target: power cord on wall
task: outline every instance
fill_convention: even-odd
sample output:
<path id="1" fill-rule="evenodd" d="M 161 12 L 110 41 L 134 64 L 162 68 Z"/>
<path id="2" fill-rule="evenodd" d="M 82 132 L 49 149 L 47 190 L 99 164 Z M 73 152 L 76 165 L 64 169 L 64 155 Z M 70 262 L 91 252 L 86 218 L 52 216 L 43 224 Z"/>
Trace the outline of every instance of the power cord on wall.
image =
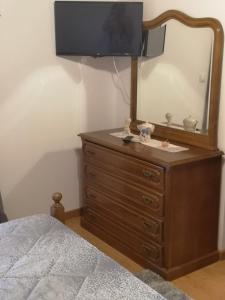
<path id="1" fill-rule="evenodd" d="M 121 91 L 124 102 L 128 105 L 130 105 L 130 98 L 128 93 L 125 87 L 125 85 L 121 77 L 117 67 L 116 62 L 115 56 L 113 56 L 113 62 L 114 68 L 116 72 L 117 77 L 120 84 L 120 86 L 118 87 L 120 90 Z M 138 71 L 140 75 L 141 72 L 141 67 L 143 56 L 143 54 L 145 46 L 145 40 L 142 45 L 141 54 L 138 66 Z"/>
<path id="2" fill-rule="evenodd" d="M 140 59 L 138 61 L 138 77 L 136 78 L 139 78 L 139 74 L 141 74 L 141 71 L 142 63 L 144 55 L 143 55 L 146 43 L 145 39 L 144 41 L 143 39 L 141 52 Z"/>

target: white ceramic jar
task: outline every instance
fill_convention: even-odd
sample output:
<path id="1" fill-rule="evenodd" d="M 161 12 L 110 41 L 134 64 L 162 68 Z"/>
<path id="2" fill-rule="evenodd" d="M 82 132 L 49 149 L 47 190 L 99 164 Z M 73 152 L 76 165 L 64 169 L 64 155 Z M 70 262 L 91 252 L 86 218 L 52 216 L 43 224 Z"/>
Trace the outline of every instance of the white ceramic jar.
<path id="1" fill-rule="evenodd" d="M 198 121 L 195 119 L 190 115 L 183 120 L 183 124 L 184 130 L 192 132 L 195 132 Z"/>

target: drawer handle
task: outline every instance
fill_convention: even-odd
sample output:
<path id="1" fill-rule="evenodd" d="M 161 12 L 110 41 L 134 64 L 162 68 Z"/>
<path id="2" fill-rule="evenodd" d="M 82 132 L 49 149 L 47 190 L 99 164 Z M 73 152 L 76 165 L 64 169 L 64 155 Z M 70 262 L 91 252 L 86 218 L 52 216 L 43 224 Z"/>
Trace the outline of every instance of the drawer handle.
<path id="1" fill-rule="evenodd" d="M 154 199 L 144 195 L 142 197 L 145 204 L 152 204 L 154 201 Z"/>
<path id="2" fill-rule="evenodd" d="M 148 257 L 153 259 L 156 260 L 160 257 L 160 255 L 158 249 L 155 247 L 148 247 L 144 245 L 142 245 L 142 247 L 144 254 L 148 256 Z"/>
<path id="3" fill-rule="evenodd" d="M 151 232 L 153 227 L 151 223 L 143 222 L 144 226 L 149 230 L 150 230 Z"/>
<path id="4" fill-rule="evenodd" d="M 159 226 L 158 224 L 154 222 L 154 223 L 143 222 L 144 227 L 152 233 L 152 234 L 157 235 L 159 232 Z"/>
<path id="5" fill-rule="evenodd" d="M 152 171 L 154 170 L 143 169 L 145 170 L 142 170 L 142 174 L 147 178 L 148 178 L 154 182 L 154 183 L 159 184 L 160 182 L 160 172 L 156 170 Z"/>
<path id="6" fill-rule="evenodd" d="M 145 177 L 150 177 L 154 176 L 154 173 L 152 171 L 144 169 L 142 172 Z"/>

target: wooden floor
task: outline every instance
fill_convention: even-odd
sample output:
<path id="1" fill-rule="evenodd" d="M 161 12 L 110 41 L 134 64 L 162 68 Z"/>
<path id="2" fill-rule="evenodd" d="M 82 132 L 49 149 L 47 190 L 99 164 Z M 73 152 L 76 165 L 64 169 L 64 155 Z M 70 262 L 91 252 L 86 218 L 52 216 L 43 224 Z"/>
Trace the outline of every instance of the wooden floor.
<path id="1" fill-rule="evenodd" d="M 218 262 L 182 277 L 179 278 L 173 281 L 173 284 L 185 292 L 191 297 L 196 300 L 225 300 L 225 261 L 220 261 Z M 101 240 L 81 227 L 80 224 L 80 218 L 78 217 L 67 220 L 66 224 L 73 230 L 82 236 L 92 244 L 119 263 L 132 272 L 137 272 L 143 269 L 142 267 Z"/>

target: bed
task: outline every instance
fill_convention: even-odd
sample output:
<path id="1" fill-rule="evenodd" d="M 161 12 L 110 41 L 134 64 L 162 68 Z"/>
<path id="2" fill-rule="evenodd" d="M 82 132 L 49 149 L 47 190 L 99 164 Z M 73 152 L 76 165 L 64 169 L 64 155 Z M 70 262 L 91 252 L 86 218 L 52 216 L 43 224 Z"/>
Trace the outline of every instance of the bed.
<path id="1" fill-rule="evenodd" d="M 130 299 L 134 300 L 155 299 L 159 300 L 165 299 L 154 290 L 134 276 L 129 272 L 110 258 L 105 255 L 92 245 L 53 217 L 47 215 L 41 214 L 14 220 L 0 224 L 0 300 L 43 299 L 65 300 L 76 299 L 82 300 L 89 299 L 105 300 L 110 299 Z"/>

